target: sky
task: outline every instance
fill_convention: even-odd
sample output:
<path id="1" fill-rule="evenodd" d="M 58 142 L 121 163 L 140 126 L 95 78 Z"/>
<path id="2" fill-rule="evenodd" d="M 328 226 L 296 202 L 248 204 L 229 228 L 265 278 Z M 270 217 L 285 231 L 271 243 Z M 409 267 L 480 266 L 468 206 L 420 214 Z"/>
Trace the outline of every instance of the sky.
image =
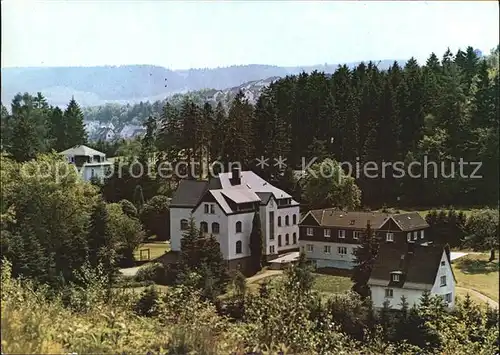
<path id="1" fill-rule="evenodd" d="M 207 68 L 249 64 L 266 64 L 284 66 L 345 63 L 364 60 L 407 59 L 413 56 L 422 63 L 432 51 L 441 56 L 448 46 L 453 51 L 470 45 L 487 53 L 499 43 L 499 9 L 496 1 L 410 1 L 393 2 L 371 1 L 367 2 L 355 1 L 228 1 L 139 1 L 45 0 L 2 0 L 1 23 L 2 67 L 51 66 L 77 66 L 147 64 L 159 65 L 172 69 Z"/>

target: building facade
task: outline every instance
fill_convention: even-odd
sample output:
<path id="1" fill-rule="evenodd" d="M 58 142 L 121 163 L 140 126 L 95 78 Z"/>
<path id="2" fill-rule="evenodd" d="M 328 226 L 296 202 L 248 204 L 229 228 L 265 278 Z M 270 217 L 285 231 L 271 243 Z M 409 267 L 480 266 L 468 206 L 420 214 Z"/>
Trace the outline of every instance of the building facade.
<path id="1" fill-rule="evenodd" d="M 193 217 L 197 227 L 202 233 L 214 235 L 219 242 L 223 258 L 227 260 L 230 268 L 248 270 L 250 255 L 250 237 L 255 213 L 259 213 L 264 241 L 264 254 L 269 261 L 281 254 L 297 250 L 299 246 L 299 225 L 300 211 L 299 204 L 287 193 L 273 186 L 251 171 L 242 171 L 235 169 L 230 173 L 222 173 L 208 181 L 186 180 L 181 181 L 174 195 L 170 209 L 171 247 L 173 252 L 180 252 L 182 235 L 188 230 L 190 216 Z"/>
<path id="2" fill-rule="evenodd" d="M 106 159 L 106 155 L 103 153 L 84 145 L 80 145 L 63 151 L 58 154 L 64 155 L 69 163 L 74 165 L 78 172 L 85 181 L 89 181 L 94 178 L 101 180 L 106 176 L 109 176 L 112 167 L 112 163 Z"/>
<path id="3" fill-rule="evenodd" d="M 440 296 L 451 309 L 455 306 L 455 286 L 456 282 L 449 255 L 449 248 L 437 245 L 423 244 L 409 245 L 406 251 L 387 247 L 380 250 L 368 283 L 371 291 L 371 296 L 374 307 L 381 309 L 386 301 L 392 309 L 401 309 L 402 296 L 404 296 L 410 308 L 414 305 L 418 305 L 424 292 L 429 292 L 431 296 Z"/>
<path id="4" fill-rule="evenodd" d="M 426 242 L 425 231 L 429 226 L 423 218 L 417 213 L 392 214 L 377 212 L 349 212 L 332 209 L 310 210 L 300 222 L 300 248 L 310 260 L 319 268 L 329 268 L 350 269 L 354 267 L 355 256 L 353 251 L 360 246 L 360 238 L 369 223 L 381 245 L 387 245 L 404 249 L 407 244 L 420 243 Z"/>

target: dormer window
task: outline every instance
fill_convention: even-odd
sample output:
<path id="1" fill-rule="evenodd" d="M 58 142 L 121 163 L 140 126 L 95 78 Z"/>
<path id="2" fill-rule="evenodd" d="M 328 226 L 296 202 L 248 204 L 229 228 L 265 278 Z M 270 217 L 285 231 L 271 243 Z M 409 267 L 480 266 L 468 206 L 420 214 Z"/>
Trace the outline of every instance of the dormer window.
<path id="1" fill-rule="evenodd" d="M 394 242 L 394 234 L 390 232 L 389 232 L 387 233 L 386 234 L 386 241 L 389 242 Z"/>
<path id="2" fill-rule="evenodd" d="M 392 273 L 391 278 L 392 281 L 395 282 L 399 282 L 400 280 L 400 274 L 398 273 Z"/>
<path id="3" fill-rule="evenodd" d="M 349 224 L 352 225 L 356 224 L 355 223 L 355 220 L 350 220 Z"/>
<path id="4" fill-rule="evenodd" d="M 413 233 L 409 232 L 407 234 L 407 241 L 411 243 L 412 241 L 412 234 Z"/>

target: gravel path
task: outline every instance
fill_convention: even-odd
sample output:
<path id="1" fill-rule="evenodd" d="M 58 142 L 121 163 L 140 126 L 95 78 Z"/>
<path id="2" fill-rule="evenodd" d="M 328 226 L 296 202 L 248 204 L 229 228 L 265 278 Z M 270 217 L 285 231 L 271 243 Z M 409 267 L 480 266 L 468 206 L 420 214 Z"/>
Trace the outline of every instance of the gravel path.
<path id="1" fill-rule="evenodd" d="M 463 291 L 472 295 L 472 294 L 486 303 L 488 303 L 490 306 L 491 307 L 499 309 L 499 303 L 477 291 L 470 289 L 456 286 L 457 291 L 458 289 L 463 290 Z"/>

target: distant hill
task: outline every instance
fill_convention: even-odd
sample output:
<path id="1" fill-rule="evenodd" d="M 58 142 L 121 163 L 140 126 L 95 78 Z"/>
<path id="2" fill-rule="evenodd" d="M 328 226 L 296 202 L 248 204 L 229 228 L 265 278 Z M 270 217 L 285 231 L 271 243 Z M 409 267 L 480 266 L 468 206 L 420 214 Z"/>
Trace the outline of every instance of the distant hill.
<path id="1" fill-rule="evenodd" d="M 2 87 L 1 98 L 3 103 L 8 104 L 17 92 L 27 92 L 31 93 L 42 92 L 51 104 L 61 106 L 66 105 L 72 96 L 83 106 L 95 106 L 107 103 L 119 103 L 124 104 L 160 100 L 177 93 L 182 93 L 207 89 L 221 90 L 240 86 L 244 83 L 262 80 L 316 70 L 333 73 L 338 65 L 333 64 L 310 66 L 282 67 L 267 65 L 246 65 L 207 69 L 171 70 L 159 66 L 149 65 L 107 66 L 83 67 L 53 67 L 1 68 L 1 75 Z M 392 64 L 394 60 L 374 61 L 381 69 L 385 69 Z M 359 62 L 347 63 L 350 67 L 356 66 Z M 396 60 L 402 64 L 405 60 Z"/>

